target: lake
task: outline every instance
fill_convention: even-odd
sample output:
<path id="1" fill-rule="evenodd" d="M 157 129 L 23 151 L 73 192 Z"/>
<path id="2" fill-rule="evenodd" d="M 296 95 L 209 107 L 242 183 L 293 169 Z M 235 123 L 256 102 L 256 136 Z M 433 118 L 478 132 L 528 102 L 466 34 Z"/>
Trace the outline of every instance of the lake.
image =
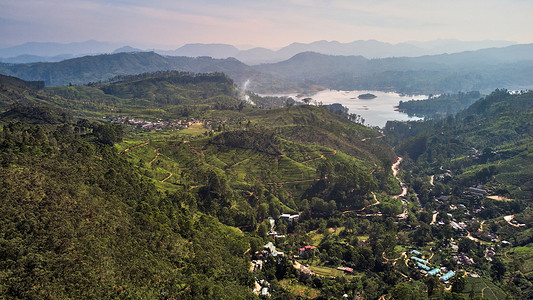
<path id="1" fill-rule="evenodd" d="M 309 97 L 314 100 L 310 103 L 321 102 L 327 104 L 339 103 L 348 108 L 350 113 L 361 115 L 365 120 L 364 125 L 384 127 L 387 121 L 392 120 L 406 121 L 411 120 L 421 120 L 417 117 L 411 117 L 404 113 L 395 110 L 400 101 L 407 101 L 412 99 L 419 100 L 427 99 L 426 95 L 407 96 L 403 96 L 397 93 L 392 92 L 372 91 L 363 90 L 351 91 L 323 90 Z M 372 99 L 358 99 L 358 96 L 367 93 L 373 94 L 378 97 Z M 296 94 L 286 94 L 282 96 L 289 96 L 301 101 L 302 98 L 296 98 Z"/>

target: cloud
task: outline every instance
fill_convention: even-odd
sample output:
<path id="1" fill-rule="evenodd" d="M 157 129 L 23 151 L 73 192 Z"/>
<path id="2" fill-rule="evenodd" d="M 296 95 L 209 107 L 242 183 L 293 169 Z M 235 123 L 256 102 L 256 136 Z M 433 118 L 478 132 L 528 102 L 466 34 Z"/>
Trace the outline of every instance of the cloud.
<path id="1" fill-rule="evenodd" d="M 533 2 L 520 0 L 499 1 L 495 0 L 438 0 L 430 1 L 408 0 L 272 0 L 268 1 L 250 0 L 198 0 L 194 1 L 156 0 L 152 1 L 128 0 L 27 0 L 23 1 L 5 0 L 0 3 L 0 18 L 4 19 L 0 33 L 0 43 L 18 43 L 31 40 L 68 42 L 92 39 L 114 41 L 141 41 L 147 43 L 177 45 L 194 42 L 210 42 L 240 44 L 251 44 L 270 47 L 280 47 L 294 41 L 307 42 L 325 39 L 346 42 L 362 39 L 375 39 L 392 42 L 399 42 L 407 40 L 428 40 L 440 38 L 457 38 L 467 40 L 494 39 L 509 39 L 525 42 L 533 42 L 529 29 L 533 27 L 533 19 L 528 15 L 533 8 Z"/>

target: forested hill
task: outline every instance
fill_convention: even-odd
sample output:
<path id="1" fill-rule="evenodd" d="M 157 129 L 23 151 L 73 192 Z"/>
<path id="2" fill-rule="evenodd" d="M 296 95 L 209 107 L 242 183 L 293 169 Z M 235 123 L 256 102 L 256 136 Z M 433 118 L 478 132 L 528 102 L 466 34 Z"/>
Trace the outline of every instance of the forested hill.
<path id="1" fill-rule="evenodd" d="M 498 190 L 501 195 L 519 199 L 530 199 L 533 194 L 533 175 L 529 167 L 533 163 L 531 150 L 533 129 L 533 92 L 524 92 L 513 95 L 506 90 L 497 90 L 476 102 L 463 112 L 445 119 L 403 124 L 396 122 L 388 122 L 386 129 L 390 136 L 395 136 L 400 142 L 397 148 L 397 152 L 406 154 L 414 161 L 428 163 L 426 171 L 440 173 L 439 169 L 449 169 L 456 173 L 451 185 L 456 187 L 458 192 L 462 190 L 458 187 L 465 187 L 473 185 L 486 184 L 499 187 Z"/>
<path id="2" fill-rule="evenodd" d="M 398 107 L 399 110 L 408 114 L 423 117 L 444 117 L 448 115 L 453 115 L 467 108 L 482 97 L 478 91 L 473 91 L 465 93 L 460 92 L 456 94 L 444 94 L 435 97 L 431 95 L 427 100 L 418 100 L 400 101 Z"/>
<path id="3" fill-rule="evenodd" d="M 48 87 L 0 75 L 0 299 L 66 299 L 71 298 L 116 299 L 261 299 L 263 291 L 273 299 L 337 299 L 345 297 L 408 299 L 464 299 L 482 297 L 529 299 L 533 292 L 530 281 L 533 270 L 532 177 L 533 92 L 512 93 L 498 89 L 455 116 L 421 122 L 388 122 L 384 132 L 356 123 L 338 103 L 334 113 L 327 106 L 299 105 L 286 99 L 253 95 L 250 99 L 266 105 L 252 105 L 229 76 L 218 72 L 197 74 L 177 71 L 161 71 L 124 76 L 85 85 Z M 421 269 L 442 274 L 425 276 Z"/>
<path id="4" fill-rule="evenodd" d="M 327 219 L 341 216 L 343 211 L 382 208 L 385 215 L 394 217 L 402 211 L 400 200 L 387 196 L 400 193 L 400 187 L 391 170 L 394 153 L 380 138 L 379 132 L 350 121 L 341 113 L 335 114 L 320 106 L 291 106 L 266 110 L 258 109 L 240 100 L 231 79 L 220 73 L 195 74 L 176 72 L 159 72 L 116 78 L 110 83 L 34 89 L 29 82 L 2 76 L 1 99 L 9 99 L 0 120 L 0 295 L 14 299 L 35 298 L 253 299 L 254 282 L 264 279 L 272 282 L 271 293 L 281 297 L 291 293 L 276 282 L 300 274 L 287 258 L 266 259 L 261 271 L 250 270 L 250 261 L 273 237 L 269 233 L 269 215 L 278 219 L 281 213 L 301 213 L 298 227 L 279 222 L 276 231 L 292 236 L 276 244 L 290 256 L 310 240 L 306 233 L 318 229 L 318 218 Z M 352 288 L 340 286 L 334 291 L 324 290 L 325 295 L 337 295 Z M 374 263 L 361 260 L 358 265 L 372 273 Z M 355 250 L 370 256 L 370 246 Z M 382 234 L 374 238 L 377 243 L 387 238 Z"/>
<path id="5" fill-rule="evenodd" d="M 0 73 L 21 78 L 25 80 L 44 81 L 47 86 L 54 86 L 103 81 L 119 75 L 127 75 L 166 70 L 175 70 L 189 72 L 224 72 L 239 86 L 243 86 L 248 81 L 247 88 L 256 92 L 266 93 L 314 90 L 318 88 L 326 88 L 346 90 L 377 90 L 401 92 L 407 94 L 436 94 L 474 91 L 489 92 L 497 88 L 506 88 L 512 90 L 526 89 L 533 87 L 533 60 L 531 56 L 533 45 L 516 45 L 497 49 L 488 49 L 461 53 L 414 57 L 396 57 L 370 60 L 360 56 L 334 56 L 308 52 L 300 53 L 287 60 L 278 63 L 249 66 L 233 58 L 223 59 L 162 56 L 152 52 L 136 53 L 123 53 L 81 57 L 54 63 L 0 64 Z"/>
<path id="6" fill-rule="evenodd" d="M 193 58 L 187 57 L 165 57 L 152 52 L 142 52 L 140 53 L 123 53 L 104 55 L 88 56 L 66 60 L 55 63 L 4 64 L 0 64 L 0 73 L 17 77 L 27 80 L 37 80 L 44 81 L 47 86 L 57 86 L 73 84 L 77 85 L 106 80 L 119 75 L 130 75 L 142 73 L 169 70 L 176 70 L 188 72 L 224 72 L 236 78 L 242 78 L 240 74 L 248 72 L 247 66 L 234 59 L 214 59 L 206 57 Z"/>
<path id="7" fill-rule="evenodd" d="M 109 129 L 105 126 L 64 123 L 55 127 L 9 123 L 0 126 L 1 171 L 0 186 L 0 294 L 8 299 L 68 298 L 107 299 L 116 298 L 153 299 L 169 297 L 178 298 L 210 299 L 228 297 L 235 299 L 252 297 L 250 286 L 252 278 L 248 270 L 249 263 L 244 255 L 250 240 L 241 233 L 220 223 L 214 218 L 196 211 L 185 202 L 192 197 L 186 193 L 159 194 L 152 183 L 140 174 L 137 169 L 111 146 L 104 144 L 100 138 Z"/>

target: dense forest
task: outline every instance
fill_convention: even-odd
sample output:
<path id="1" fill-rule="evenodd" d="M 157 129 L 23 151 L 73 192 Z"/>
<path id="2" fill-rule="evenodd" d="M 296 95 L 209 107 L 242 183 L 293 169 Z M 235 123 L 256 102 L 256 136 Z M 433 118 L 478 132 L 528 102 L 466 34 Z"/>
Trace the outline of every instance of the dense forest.
<path id="1" fill-rule="evenodd" d="M 174 71 L 161 71 L 116 77 L 87 85 L 46 87 L 40 82 L 28 82 L 12 77 L 0 76 L 0 224 L 0 296 L 9 299 L 73 298 L 190 299 L 339 299 L 477 299 L 525 299 L 532 296 L 533 260 L 530 205 L 533 188 L 531 177 L 532 93 L 497 90 L 460 112 L 422 122 L 389 122 L 382 132 L 354 122 L 343 106 L 306 105 L 290 99 L 260 96 L 239 91 L 231 78 L 221 73 L 200 74 Z M 455 95 L 442 95 L 426 101 L 429 108 L 449 100 L 454 108 L 480 96 L 477 92 Z M 442 274 L 429 276 L 424 267 Z"/>
<path id="2" fill-rule="evenodd" d="M 428 99 L 420 100 L 400 101 L 398 107 L 399 110 L 410 115 L 433 118 L 445 117 L 449 115 L 454 115 L 467 108 L 476 101 L 481 98 L 481 94 L 477 91 L 464 93 L 460 92 L 456 94 L 445 94 L 436 96 L 430 95 Z"/>

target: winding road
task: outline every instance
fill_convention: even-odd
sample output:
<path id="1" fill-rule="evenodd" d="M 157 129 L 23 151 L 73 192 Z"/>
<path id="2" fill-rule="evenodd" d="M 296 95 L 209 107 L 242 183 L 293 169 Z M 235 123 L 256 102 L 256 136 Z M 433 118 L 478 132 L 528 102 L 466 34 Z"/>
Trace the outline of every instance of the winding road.
<path id="1" fill-rule="evenodd" d="M 403 159 L 402 157 L 398 157 L 396 161 L 392 166 L 393 175 L 400 183 L 402 190 L 401 194 L 394 196 L 396 199 L 401 197 L 402 199 L 402 203 L 403 211 L 397 217 L 400 219 L 406 219 L 408 216 L 408 206 L 407 199 L 406 201 L 403 197 L 407 196 L 407 186 L 402 182 L 398 176 L 399 170 L 399 166 Z"/>

